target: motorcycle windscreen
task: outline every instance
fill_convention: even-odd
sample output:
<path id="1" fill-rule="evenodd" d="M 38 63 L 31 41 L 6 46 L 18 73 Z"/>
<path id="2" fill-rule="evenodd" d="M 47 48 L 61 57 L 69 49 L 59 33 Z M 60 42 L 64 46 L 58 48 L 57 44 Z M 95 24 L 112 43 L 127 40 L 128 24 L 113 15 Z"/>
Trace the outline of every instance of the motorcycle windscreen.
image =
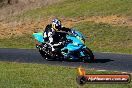
<path id="1" fill-rule="evenodd" d="M 85 39 L 83 35 L 78 31 L 74 29 L 73 28 L 74 32 L 73 35 L 75 35 L 79 37 L 79 39 L 81 39 L 84 43 L 85 41 Z"/>
<path id="2" fill-rule="evenodd" d="M 43 32 L 38 32 L 40 33 L 33 33 L 33 37 L 38 41 L 42 43 L 44 42 L 43 36 Z"/>

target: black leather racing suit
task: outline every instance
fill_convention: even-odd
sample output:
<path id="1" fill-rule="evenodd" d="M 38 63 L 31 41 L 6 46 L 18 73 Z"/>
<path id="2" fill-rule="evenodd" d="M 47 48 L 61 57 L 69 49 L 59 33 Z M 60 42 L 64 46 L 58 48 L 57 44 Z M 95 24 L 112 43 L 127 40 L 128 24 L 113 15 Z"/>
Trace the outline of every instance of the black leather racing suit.
<path id="1" fill-rule="evenodd" d="M 43 36 L 45 37 L 43 37 L 45 42 L 49 42 L 50 44 L 55 45 L 54 40 L 55 40 L 54 37 L 55 33 L 56 35 L 56 30 L 53 28 L 52 29 L 52 24 L 48 24 L 45 29 L 44 32 Z M 61 27 L 56 28 L 59 29 L 57 31 L 61 31 L 70 32 L 71 30 L 71 29 L 60 26 Z M 53 51 L 54 51 L 54 50 L 53 46 L 51 46 Z M 56 44 L 56 46 L 58 45 L 60 44 Z"/>
<path id="2" fill-rule="evenodd" d="M 53 35 L 55 35 L 56 30 L 52 28 L 52 24 L 48 24 L 45 29 L 44 32 L 43 37 L 44 35 L 44 40 L 46 41 L 50 41 L 49 38 L 49 37 L 53 37 Z M 58 31 L 62 31 L 69 32 L 71 31 L 71 29 L 64 27 L 60 27 L 59 26 Z M 54 39 L 53 38 L 53 40 L 54 40 Z M 52 42 L 53 42 L 53 41 L 52 40 Z"/>

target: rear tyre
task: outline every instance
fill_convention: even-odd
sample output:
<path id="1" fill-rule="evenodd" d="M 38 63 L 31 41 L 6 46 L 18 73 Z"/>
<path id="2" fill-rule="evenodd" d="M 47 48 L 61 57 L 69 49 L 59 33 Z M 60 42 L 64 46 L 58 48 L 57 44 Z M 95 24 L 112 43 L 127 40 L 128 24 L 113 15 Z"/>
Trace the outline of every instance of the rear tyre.
<path id="1" fill-rule="evenodd" d="M 40 50 L 39 51 L 40 53 L 43 58 L 47 60 L 53 60 L 48 56 L 50 55 L 47 55 L 44 51 Z"/>
<path id="2" fill-rule="evenodd" d="M 63 60 L 63 56 L 60 52 L 59 54 L 59 50 L 56 49 L 54 52 L 52 51 L 50 46 L 48 45 L 46 45 L 46 48 L 43 48 L 39 49 L 39 51 L 42 57 L 47 60 L 49 61 L 58 60 Z M 43 47 L 43 46 L 42 45 L 42 47 Z"/>

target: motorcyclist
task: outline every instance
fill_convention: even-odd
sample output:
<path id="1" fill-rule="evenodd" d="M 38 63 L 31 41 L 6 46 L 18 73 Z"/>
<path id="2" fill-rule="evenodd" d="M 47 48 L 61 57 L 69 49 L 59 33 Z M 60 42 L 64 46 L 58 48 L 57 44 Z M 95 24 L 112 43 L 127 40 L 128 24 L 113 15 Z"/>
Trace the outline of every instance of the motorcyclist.
<path id="1" fill-rule="evenodd" d="M 57 19 L 53 19 L 52 24 L 48 24 L 45 29 L 44 32 L 43 37 L 45 41 L 45 42 L 49 42 L 50 46 L 51 44 L 52 50 L 52 51 L 56 50 L 54 48 L 54 46 L 58 46 L 61 45 L 61 42 L 60 42 L 56 44 L 54 42 L 54 35 L 55 35 L 57 31 L 62 31 L 69 32 L 72 30 L 68 28 L 62 26 L 61 21 Z"/>

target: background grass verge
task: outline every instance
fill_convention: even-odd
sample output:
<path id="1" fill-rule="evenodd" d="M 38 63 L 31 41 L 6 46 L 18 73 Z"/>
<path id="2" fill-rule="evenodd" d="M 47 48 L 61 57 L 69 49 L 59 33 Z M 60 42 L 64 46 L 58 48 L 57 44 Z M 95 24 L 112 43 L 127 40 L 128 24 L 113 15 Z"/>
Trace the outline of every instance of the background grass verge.
<path id="1" fill-rule="evenodd" d="M 79 87 L 76 82 L 76 76 L 78 75 L 77 68 L 63 67 L 59 66 L 55 66 L 39 64 L 28 64 L 5 62 L 0 62 L 0 87 L 3 88 L 37 88 L 75 88 Z M 128 84 L 87 84 L 81 87 L 84 88 L 103 88 L 129 88 L 127 87 L 132 86 L 132 83 Z M 87 70 L 87 73 L 90 74 L 105 74 L 120 73 L 118 72 L 110 72 L 112 71 L 106 72 L 108 71 L 100 72 L 91 70 Z"/>
<path id="2" fill-rule="evenodd" d="M 34 39 L 32 35 L 26 35 L 22 36 L 14 37 L 4 39 L 0 39 L 0 48 L 35 48 Z"/>
<path id="3" fill-rule="evenodd" d="M 94 51 L 105 52 L 110 52 L 123 53 L 127 53 L 132 54 L 132 27 L 124 26 L 114 26 L 107 24 L 102 23 L 86 22 L 82 22 L 75 25 L 73 26 L 76 28 L 86 37 L 86 45 Z M 31 33 L 31 35 L 27 35 L 19 37 L 15 37 L 7 39 L 0 39 L 0 47 L 3 48 L 35 48 L 34 39 L 32 35 Z"/>
<path id="4" fill-rule="evenodd" d="M 65 0 L 62 2 L 58 3 L 45 7 L 35 9 L 31 10 L 28 11 L 24 13 L 17 16 L 16 18 L 19 19 L 24 19 L 29 18 L 29 19 L 33 18 L 31 19 L 40 18 L 45 18 L 50 16 L 61 17 L 69 17 L 69 18 L 85 16 L 102 16 L 111 15 L 128 16 L 132 16 L 132 4 L 131 6 L 132 1 L 130 0 L 109 0 L 111 1 L 107 0 Z"/>
<path id="5" fill-rule="evenodd" d="M 102 23 L 96 24 L 98 23 L 88 22 L 82 22 L 84 23 L 80 23 L 74 26 L 86 37 L 89 37 L 87 38 L 86 39 L 86 45 L 90 47 L 92 50 L 102 52 L 111 52 L 128 53 L 132 53 L 132 27 L 124 26 L 113 26 L 108 24 Z M 89 35 L 90 33 L 90 37 Z"/>
<path id="6" fill-rule="evenodd" d="M 130 0 L 86 0 L 64 0 L 64 1 L 56 3 L 42 7 L 30 10 L 23 13 L 18 14 L 20 15 L 15 16 L 15 22 L 16 20 L 29 19 L 37 19 L 49 17 L 53 16 L 58 17 L 64 17 L 71 18 L 88 16 L 104 16 L 109 15 L 130 16 L 131 18 L 132 14 L 132 4 L 131 6 L 132 1 Z M 89 34 L 93 37 L 87 38 L 86 39 L 86 45 L 90 47 L 93 51 L 109 52 L 128 53 L 132 54 L 132 31 L 131 29 L 132 27 L 124 26 L 113 26 L 108 24 L 102 23 L 87 22 L 83 22 L 75 25 L 74 26 L 78 28 L 79 31 L 87 37 Z M 34 39 L 32 38 L 32 34 L 29 34 L 29 35 L 14 37 L 12 37 L 8 39 L 0 39 L 0 47 L 5 48 L 34 48 L 34 43 L 33 45 Z M 93 36 L 95 33 L 96 35 L 97 36 Z"/>

